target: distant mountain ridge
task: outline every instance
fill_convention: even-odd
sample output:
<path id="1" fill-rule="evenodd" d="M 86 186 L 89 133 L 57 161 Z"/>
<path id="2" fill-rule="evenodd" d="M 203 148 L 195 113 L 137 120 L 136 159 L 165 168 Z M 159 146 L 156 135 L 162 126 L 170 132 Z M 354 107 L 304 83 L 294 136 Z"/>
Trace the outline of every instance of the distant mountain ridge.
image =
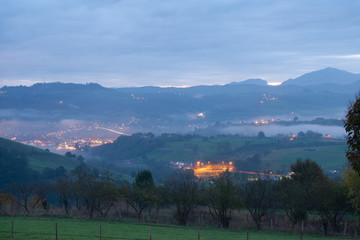
<path id="1" fill-rule="evenodd" d="M 254 85 L 267 86 L 267 81 L 264 80 L 259 78 L 255 78 L 257 79 L 250 79 L 239 82 L 232 82 L 229 84 L 227 85 L 240 85 L 247 84 Z"/>
<path id="2" fill-rule="evenodd" d="M 360 80 L 360 74 L 356 74 L 352 73 L 342 70 L 334 68 L 329 67 L 324 69 L 307 73 L 299 77 L 294 79 L 290 79 L 282 83 L 284 84 L 281 85 L 292 85 L 305 86 L 323 84 L 336 84 L 341 85 L 350 84 Z"/>
<path id="3" fill-rule="evenodd" d="M 341 118 L 348 103 L 360 89 L 360 75 L 332 68 L 328 68 L 303 75 L 295 79 L 291 79 L 278 86 L 268 86 L 263 79 L 254 79 L 222 85 L 205 86 L 196 86 L 185 88 L 138 87 L 120 88 L 111 88 L 103 87 L 97 84 L 51 83 L 41 83 L 28 87 L 23 86 L 15 87 L 4 87 L 0 89 L 0 119 L 10 120 L 15 119 L 51 121 L 66 119 L 71 119 L 97 121 L 110 121 L 119 123 L 132 129 L 136 127 L 140 131 L 154 131 L 161 128 L 169 129 L 173 127 L 177 129 L 187 126 L 196 127 L 205 127 L 217 121 L 243 121 L 266 118 L 275 119 L 279 116 L 288 116 L 287 119 L 294 117 L 293 112 L 299 116 Z"/>

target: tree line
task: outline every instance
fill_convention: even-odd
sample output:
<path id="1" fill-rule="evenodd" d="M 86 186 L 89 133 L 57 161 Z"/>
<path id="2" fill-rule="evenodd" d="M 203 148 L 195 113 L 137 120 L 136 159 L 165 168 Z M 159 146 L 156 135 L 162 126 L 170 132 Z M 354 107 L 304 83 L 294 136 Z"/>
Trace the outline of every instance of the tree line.
<path id="1" fill-rule="evenodd" d="M 106 218 L 115 212 L 115 207 L 119 204 L 125 204 L 140 221 L 147 214 L 153 214 L 155 221 L 161 210 L 172 209 L 174 213 L 172 218 L 182 225 L 188 224 L 190 217 L 196 215 L 196 209 L 206 209 L 208 214 L 217 225 L 222 228 L 229 228 L 233 215 L 238 211 L 247 211 L 250 215 L 256 228 L 261 229 L 265 217 L 270 214 L 283 214 L 292 225 L 294 229 L 302 222 L 306 221 L 311 216 L 316 216 L 321 224 L 324 234 L 328 233 L 329 229 L 335 232 L 339 232 L 347 215 L 355 215 L 359 212 L 360 192 L 360 176 L 349 169 L 345 174 L 343 181 L 335 181 L 326 176 L 320 166 L 313 161 L 298 159 L 296 163 L 290 166 L 293 173 L 290 178 L 276 180 L 261 176 L 251 179 L 228 171 L 224 172 L 219 176 L 206 179 L 199 179 L 194 176 L 192 171 L 179 170 L 174 175 L 160 183 L 156 185 L 150 171 L 144 170 L 138 173 L 133 183 L 127 182 L 107 171 L 101 172 L 95 169 L 91 169 L 83 164 L 69 174 L 61 176 L 55 181 L 42 181 L 35 183 L 15 183 L 10 185 L 7 192 L 0 193 L 0 214 L 10 214 L 8 206 L 14 204 L 26 214 L 31 214 L 31 209 L 38 208 L 46 210 L 50 207 L 62 210 L 66 216 L 71 212 L 84 213 L 90 219 L 94 217 Z"/>

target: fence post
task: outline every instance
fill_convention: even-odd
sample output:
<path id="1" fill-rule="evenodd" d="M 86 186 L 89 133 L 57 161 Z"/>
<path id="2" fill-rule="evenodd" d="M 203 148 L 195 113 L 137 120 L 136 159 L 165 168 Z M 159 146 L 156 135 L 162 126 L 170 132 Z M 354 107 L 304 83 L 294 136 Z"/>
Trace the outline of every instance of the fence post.
<path id="1" fill-rule="evenodd" d="M 198 240 L 200 240 L 200 227 L 198 230 Z"/>
<path id="2" fill-rule="evenodd" d="M 303 238 L 303 234 L 304 233 L 300 232 L 300 240 L 304 239 Z"/>
<path id="3" fill-rule="evenodd" d="M 152 238 L 152 231 L 151 226 L 150 224 L 149 235 L 149 239 L 151 240 Z"/>
<path id="4" fill-rule="evenodd" d="M 273 218 L 271 218 L 271 230 L 273 230 Z"/>
<path id="5" fill-rule="evenodd" d="M 12 219 L 11 232 L 11 238 L 14 238 L 14 222 Z"/>
<path id="6" fill-rule="evenodd" d="M 58 233 L 57 222 L 55 226 L 56 234 L 56 240 L 58 240 Z"/>
<path id="7" fill-rule="evenodd" d="M 345 222 L 344 226 L 344 230 L 343 234 L 345 237 L 346 233 L 347 227 L 347 222 Z"/>
<path id="8" fill-rule="evenodd" d="M 101 240 L 102 238 L 102 227 L 100 223 L 99 234 L 99 239 Z"/>
<path id="9" fill-rule="evenodd" d="M 249 240 L 249 232 L 247 231 L 246 235 L 246 239 Z"/>

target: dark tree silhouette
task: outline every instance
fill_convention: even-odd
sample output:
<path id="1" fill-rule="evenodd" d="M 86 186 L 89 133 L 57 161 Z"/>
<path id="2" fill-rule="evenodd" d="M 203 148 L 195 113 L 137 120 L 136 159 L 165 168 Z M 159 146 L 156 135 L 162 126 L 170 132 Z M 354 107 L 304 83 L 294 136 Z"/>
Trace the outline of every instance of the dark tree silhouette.
<path id="1" fill-rule="evenodd" d="M 180 224 L 186 225 L 189 216 L 192 211 L 197 207 L 198 201 L 198 197 L 200 186 L 197 180 L 194 176 L 192 172 L 188 171 L 183 172 L 179 172 L 172 177 L 166 181 L 166 187 L 168 188 L 170 201 L 176 205 L 176 216 Z"/>
<path id="2" fill-rule="evenodd" d="M 347 110 L 346 118 L 344 126 L 347 133 L 347 144 L 348 148 L 346 154 L 346 158 L 347 156 L 348 160 L 355 171 L 359 174 L 360 174 L 360 93 L 355 96 L 355 101 L 350 104 Z"/>
<path id="3" fill-rule="evenodd" d="M 215 177 L 206 185 L 205 190 L 205 202 L 208 206 L 211 214 L 218 222 L 220 226 L 224 228 L 228 228 L 230 223 L 232 211 L 238 209 L 242 206 L 242 202 L 240 198 L 239 189 L 237 185 L 237 182 L 234 176 L 231 172 L 227 171 L 223 173 L 218 177 Z"/>

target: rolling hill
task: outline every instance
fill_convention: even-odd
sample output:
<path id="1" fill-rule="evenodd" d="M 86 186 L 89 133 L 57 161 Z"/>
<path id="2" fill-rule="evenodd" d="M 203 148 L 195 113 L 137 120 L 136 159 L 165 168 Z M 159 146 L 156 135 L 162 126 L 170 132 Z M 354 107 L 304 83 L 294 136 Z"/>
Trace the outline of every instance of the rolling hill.
<path id="1" fill-rule="evenodd" d="M 0 137 L 0 148 L 5 149 L 8 151 L 16 150 L 24 154 L 27 159 L 29 160 L 29 164 L 32 169 L 41 173 L 46 167 L 54 169 L 62 165 L 67 171 L 73 170 L 80 163 L 77 160 L 68 158 L 67 157 L 50 152 L 31 146 L 26 145 Z"/>
<path id="2" fill-rule="evenodd" d="M 150 169 L 156 177 L 161 177 L 171 173 L 168 165 L 172 162 L 176 162 L 193 163 L 199 161 L 206 163 L 212 162 L 232 161 L 238 170 L 251 171 L 280 171 L 285 172 L 289 171 L 291 164 L 295 163 L 297 158 L 309 158 L 315 161 L 327 171 L 336 169 L 340 171 L 347 162 L 345 154 L 346 148 L 346 141 L 342 139 L 323 138 L 312 136 L 297 137 L 293 139 L 286 137 L 267 138 L 251 137 L 243 137 L 235 135 L 226 135 L 215 137 L 204 137 L 193 135 L 164 134 L 157 137 L 151 134 L 135 134 L 131 136 L 121 136 L 113 143 L 107 144 L 93 148 L 90 153 L 98 158 L 102 158 L 102 164 L 106 165 L 112 169 L 121 169 L 126 172 L 130 172 L 139 169 Z"/>

